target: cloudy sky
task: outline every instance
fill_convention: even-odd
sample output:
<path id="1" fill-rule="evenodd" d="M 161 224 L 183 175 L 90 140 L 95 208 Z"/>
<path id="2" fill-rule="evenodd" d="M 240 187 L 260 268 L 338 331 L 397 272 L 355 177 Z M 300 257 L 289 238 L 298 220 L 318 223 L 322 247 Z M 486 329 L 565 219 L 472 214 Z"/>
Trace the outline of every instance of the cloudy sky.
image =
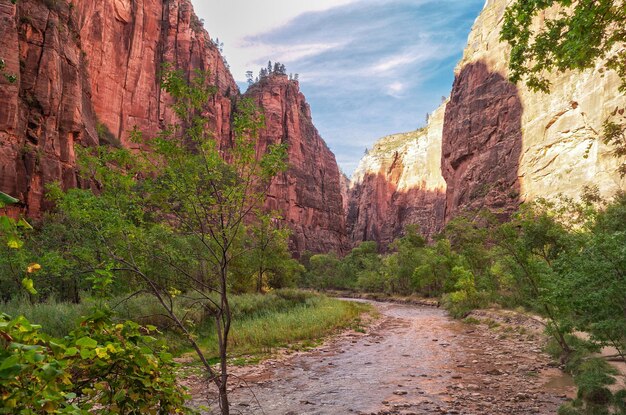
<path id="1" fill-rule="evenodd" d="M 252 69 L 256 72 L 270 60 L 285 63 L 288 73 L 298 73 L 302 90 L 311 106 L 315 125 L 336 156 L 341 169 L 350 176 L 364 152 L 379 138 L 389 134 L 413 130 L 424 125 L 426 113 L 433 111 L 450 91 L 454 66 L 461 56 L 472 24 L 484 4 L 483 0 L 193 0 L 195 9 L 211 36 L 224 43 L 224 54 L 241 89 L 245 91 L 245 72 Z"/>

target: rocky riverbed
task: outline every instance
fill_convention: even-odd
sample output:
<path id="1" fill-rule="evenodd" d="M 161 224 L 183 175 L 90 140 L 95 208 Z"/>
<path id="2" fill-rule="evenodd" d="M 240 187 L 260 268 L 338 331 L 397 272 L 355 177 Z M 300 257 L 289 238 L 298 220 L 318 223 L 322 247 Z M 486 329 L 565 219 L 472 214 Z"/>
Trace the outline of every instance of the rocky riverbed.
<path id="1" fill-rule="evenodd" d="M 231 383 L 232 413 L 277 415 L 316 414 L 503 414 L 556 414 L 559 405 L 576 392 L 570 378 L 562 373 L 542 350 L 545 339 L 537 322 L 520 316 L 496 311 L 479 313 L 471 317 L 472 324 L 452 320 L 439 308 L 385 303 L 373 303 L 380 313 L 380 318 L 371 323 L 364 333 L 353 331 L 345 332 L 316 349 L 266 361 L 258 365 L 233 369 Z M 205 389 L 202 382 L 193 376 L 186 380 L 192 388 L 195 405 L 211 405 L 213 393 Z"/>

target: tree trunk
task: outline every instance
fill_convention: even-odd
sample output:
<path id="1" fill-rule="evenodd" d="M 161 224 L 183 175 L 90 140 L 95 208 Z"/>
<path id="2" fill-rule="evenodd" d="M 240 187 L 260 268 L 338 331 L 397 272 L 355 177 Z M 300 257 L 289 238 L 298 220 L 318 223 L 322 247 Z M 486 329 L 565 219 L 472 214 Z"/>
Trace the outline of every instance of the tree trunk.
<path id="1" fill-rule="evenodd" d="M 263 274 L 263 269 L 261 268 L 260 267 L 258 271 L 257 286 L 257 293 L 262 294 L 263 292 L 263 280 L 262 282 Z"/>

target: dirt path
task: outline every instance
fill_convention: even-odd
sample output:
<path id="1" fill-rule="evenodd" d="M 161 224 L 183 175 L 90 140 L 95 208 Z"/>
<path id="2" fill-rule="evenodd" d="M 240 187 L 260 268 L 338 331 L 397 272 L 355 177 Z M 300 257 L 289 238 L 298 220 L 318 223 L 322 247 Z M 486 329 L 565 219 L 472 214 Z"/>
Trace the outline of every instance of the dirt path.
<path id="1" fill-rule="evenodd" d="M 257 366 L 235 370 L 231 395 L 233 413 L 278 415 L 317 414 L 556 414 L 558 406 L 575 391 L 569 379 L 551 366 L 549 358 L 540 351 L 540 336 L 502 327 L 489 329 L 486 324 L 468 325 L 449 319 L 441 309 L 383 303 L 374 303 L 383 316 L 365 333 L 347 332 L 318 349 L 279 360 L 271 360 Z M 197 397 L 207 396 L 197 383 L 192 394 Z"/>

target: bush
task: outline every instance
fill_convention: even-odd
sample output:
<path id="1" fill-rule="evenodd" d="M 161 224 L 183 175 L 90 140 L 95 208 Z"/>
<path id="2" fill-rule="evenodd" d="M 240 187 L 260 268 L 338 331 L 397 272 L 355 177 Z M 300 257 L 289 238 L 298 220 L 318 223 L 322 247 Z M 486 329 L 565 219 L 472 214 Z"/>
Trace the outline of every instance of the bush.
<path id="1" fill-rule="evenodd" d="M 96 409 L 101 415 L 145 413 L 192 413 L 185 405 L 186 396 L 183 389 L 176 384 L 176 366 L 167 350 L 154 351 L 148 347 L 155 341 L 150 335 L 155 329 L 151 327 L 142 327 L 132 321 L 113 325 L 107 312 L 97 312 L 85 320 L 64 339 L 53 338 L 41 333 L 41 326 L 31 324 L 25 317 L 11 318 L 4 313 L 0 318 L 0 413 L 27 413 L 31 414 L 56 413 L 86 415 Z"/>

